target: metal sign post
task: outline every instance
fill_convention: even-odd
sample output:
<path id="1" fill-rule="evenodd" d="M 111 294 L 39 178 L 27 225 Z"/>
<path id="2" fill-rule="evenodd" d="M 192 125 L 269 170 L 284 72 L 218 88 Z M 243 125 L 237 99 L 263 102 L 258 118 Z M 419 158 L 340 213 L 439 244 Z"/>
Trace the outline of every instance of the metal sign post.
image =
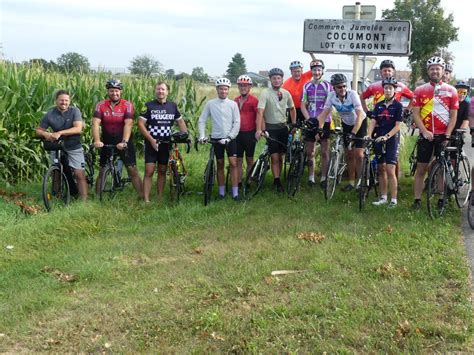
<path id="1" fill-rule="evenodd" d="M 360 55 L 356 54 L 353 57 L 353 72 L 352 89 L 356 91 L 357 91 L 358 87 L 359 75 L 358 64 L 359 60 L 359 56 Z M 355 7 L 355 21 L 360 20 L 360 14 L 361 10 L 360 6 L 360 2 L 356 2 Z"/>

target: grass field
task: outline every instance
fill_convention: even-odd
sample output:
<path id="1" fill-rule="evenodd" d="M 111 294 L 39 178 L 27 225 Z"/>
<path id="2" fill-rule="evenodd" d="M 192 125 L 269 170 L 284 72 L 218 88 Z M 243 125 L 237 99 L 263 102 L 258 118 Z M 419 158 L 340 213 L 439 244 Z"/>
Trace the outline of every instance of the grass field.
<path id="1" fill-rule="evenodd" d="M 413 212 L 408 209 L 412 201 L 411 179 L 401 180 L 400 205 L 395 211 L 368 205 L 363 213 L 358 212 L 356 195 L 337 192 L 334 200 L 326 203 L 320 189 L 304 187 L 293 201 L 272 191 L 270 175 L 263 193 L 249 202 L 217 201 L 204 208 L 199 194 L 206 153 L 204 149 L 186 160 L 191 176 L 188 187 L 190 192 L 178 206 L 172 206 L 168 200 L 147 205 L 138 200 L 130 187 L 113 201 L 103 204 L 93 199 L 85 203 L 75 203 L 61 211 L 24 216 L 16 205 L 0 199 L 0 352 L 163 352 L 186 353 L 231 352 L 237 353 L 352 352 L 368 353 L 469 352 L 473 347 L 473 318 L 467 269 L 459 224 L 459 212 L 453 208 L 444 220 L 431 221 L 425 211 Z M 8 189 L 26 192 L 31 204 L 40 204 L 39 184 L 31 184 Z M 271 276 L 276 270 L 293 270 L 299 273 Z"/>

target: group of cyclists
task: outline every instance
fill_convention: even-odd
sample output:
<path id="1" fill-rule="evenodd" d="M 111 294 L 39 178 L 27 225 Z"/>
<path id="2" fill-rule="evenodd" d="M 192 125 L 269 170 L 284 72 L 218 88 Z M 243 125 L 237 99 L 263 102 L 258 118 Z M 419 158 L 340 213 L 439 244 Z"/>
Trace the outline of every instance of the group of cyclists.
<path id="1" fill-rule="evenodd" d="M 348 167 L 348 182 L 341 190 L 345 192 L 357 189 L 357 179 L 360 173 L 364 149 L 364 140 L 375 138 L 374 150 L 377 157 L 381 197 L 373 205 L 397 206 L 398 164 L 401 125 L 404 117 L 412 113 L 414 122 L 422 138 L 419 142 L 414 187 L 414 209 L 420 209 L 424 180 L 432 155 L 446 145 L 455 128 L 469 128 L 469 85 L 460 81 L 454 87 L 448 84 L 453 67 L 439 57 L 432 57 L 426 62 L 429 81 L 412 91 L 395 78 L 395 66 L 393 60 L 383 60 L 380 65 L 381 80 L 370 85 L 360 94 L 349 88 L 346 76 L 341 73 L 333 74 L 328 81 L 324 79 L 325 63 L 312 55 L 309 71 L 303 73 L 303 63 L 294 60 L 290 65 L 291 77 L 284 81 L 284 71 L 273 67 L 269 72 L 270 86 L 262 91 L 258 98 L 251 94 L 253 80 L 245 74 L 238 77 L 237 84 L 240 95 L 233 100 L 228 98 L 231 81 L 225 77 L 215 80 L 217 98 L 207 101 L 198 120 L 199 143 L 213 142 L 217 163 L 218 194 L 220 198 L 225 198 L 225 154 L 227 154 L 232 188 L 231 192 L 233 200 L 239 200 L 243 178 L 252 166 L 256 142 L 267 135 L 274 185 L 277 192 L 285 191 L 280 178 L 288 142 L 297 127 L 303 124 L 311 129 L 305 130 L 305 142 L 308 171 L 308 185 L 315 186 L 315 143 L 320 143 L 320 186 L 325 189 L 328 169 L 330 132 L 334 127 L 332 112 L 337 112 L 341 121 Z M 139 114 L 138 127 L 144 138 L 145 174 L 142 182 L 136 167 L 136 155 L 132 132 L 134 112 L 133 104 L 122 98 L 123 83 L 113 79 L 106 82 L 108 98 L 97 104 L 92 120 L 92 135 L 95 148 L 113 144 L 126 166 L 134 187 L 143 200 L 149 203 L 153 174 L 157 170 L 157 192 L 159 199 L 163 194 L 170 147 L 169 139 L 176 123 L 182 139 L 188 138 L 188 128 L 176 104 L 167 100 L 169 88 L 166 82 L 158 82 L 155 87 L 155 99 L 146 103 L 146 111 Z M 83 125 L 80 111 L 70 105 L 70 95 L 66 90 L 56 92 L 56 107 L 47 112 L 36 130 L 37 135 L 49 141 L 64 140 L 64 147 L 77 180 L 80 198 L 87 199 L 87 186 L 84 173 L 84 157 L 80 140 Z M 106 161 L 105 151 L 101 151 L 99 181 Z M 402 96 L 410 101 L 405 109 L 400 102 Z M 208 119 L 211 123 L 210 135 L 205 134 Z M 247 168 L 244 172 L 244 155 Z"/>

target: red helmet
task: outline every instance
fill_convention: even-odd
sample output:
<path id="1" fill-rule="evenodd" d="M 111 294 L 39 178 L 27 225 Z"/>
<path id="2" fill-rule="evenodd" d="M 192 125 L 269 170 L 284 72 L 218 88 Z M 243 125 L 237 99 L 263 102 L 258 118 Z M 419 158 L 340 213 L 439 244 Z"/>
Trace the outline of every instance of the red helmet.
<path id="1" fill-rule="evenodd" d="M 252 85 L 252 79 L 247 75 L 240 75 L 237 80 L 237 84 L 247 84 Z"/>

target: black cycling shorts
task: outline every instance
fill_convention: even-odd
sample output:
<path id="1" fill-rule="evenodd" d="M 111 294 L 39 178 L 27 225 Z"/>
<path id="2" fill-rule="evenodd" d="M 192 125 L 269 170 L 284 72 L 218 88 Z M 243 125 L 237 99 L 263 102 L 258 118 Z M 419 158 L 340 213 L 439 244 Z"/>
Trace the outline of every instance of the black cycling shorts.
<path id="1" fill-rule="evenodd" d="M 417 163 L 429 163 L 434 153 L 436 155 L 441 152 L 443 148 L 441 139 L 433 139 L 433 141 L 429 141 L 423 138 L 418 141 L 417 156 Z"/>
<path id="2" fill-rule="evenodd" d="M 270 138 L 275 139 L 277 142 L 270 140 L 269 139 L 268 146 L 269 152 L 270 154 L 279 153 L 283 154 L 286 153 L 289 133 L 287 127 L 281 127 L 283 128 L 272 129 L 268 129 L 268 131 Z"/>
<path id="3" fill-rule="evenodd" d="M 316 140 L 316 130 L 306 130 L 304 136 L 304 140 L 307 142 L 315 142 Z M 320 139 L 323 140 L 328 139 L 330 134 L 329 132 L 331 124 L 329 122 L 325 122 L 323 127 L 323 131 L 320 136 Z"/>
<path id="4" fill-rule="evenodd" d="M 397 165 L 398 162 L 399 146 L 400 137 L 398 132 L 397 134 L 386 141 L 385 146 L 385 154 L 383 154 L 382 149 L 382 143 L 375 143 L 374 148 L 375 153 L 377 157 L 377 162 L 381 164 L 384 163 L 388 164 Z"/>
<path id="5" fill-rule="evenodd" d="M 253 131 L 239 132 L 238 136 L 236 137 L 237 147 L 237 157 L 242 158 L 243 158 L 244 154 L 244 152 L 247 158 L 255 156 L 254 155 L 256 143 L 255 135 L 256 131 L 254 129 Z"/>
<path id="6" fill-rule="evenodd" d="M 236 139 L 232 139 L 226 146 L 219 143 L 213 143 L 216 159 L 224 159 L 224 152 L 226 151 L 228 157 L 237 157 L 237 143 Z"/>
<path id="7" fill-rule="evenodd" d="M 145 140 L 144 152 L 145 154 L 145 163 L 152 163 L 162 165 L 167 165 L 169 160 L 170 144 L 166 143 L 160 143 L 158 151 L 155 150 L 147 140 Z"/>
<path id="8" fill-rule="evenodd" d="M 133 141 L 128 141 L 126 150 L 120 150 L 114 147 L 114 152 L 118 155 L 123 162 L 125 166 L 136 166 L 136 152 L 135 147 Z M 111 149 L 101 149 L 100 154 L 100 159 L 99 161 L 100 167 L 104 167 L 106 165 Z"/>
<path id="9" fill-rule="evenodd" d="M 359 138 L 362 138 L 366 136 L 367 132 L 367 120 L 363 119 L 362 123 L 358 131 L 355 136 Z M 343 122 L 342 123 L 342 127 L 343 133 L 351 133 L 354 126 L 352 125 L 348 125 Z M 363 148 L 365 143 L 361 140 L 355 140 L 352 145 L 356 148 Z M 344 137 L 344 146 L 346 147 L 348 146 L 350 142 L 347 138 L 348 137 Z"/>

